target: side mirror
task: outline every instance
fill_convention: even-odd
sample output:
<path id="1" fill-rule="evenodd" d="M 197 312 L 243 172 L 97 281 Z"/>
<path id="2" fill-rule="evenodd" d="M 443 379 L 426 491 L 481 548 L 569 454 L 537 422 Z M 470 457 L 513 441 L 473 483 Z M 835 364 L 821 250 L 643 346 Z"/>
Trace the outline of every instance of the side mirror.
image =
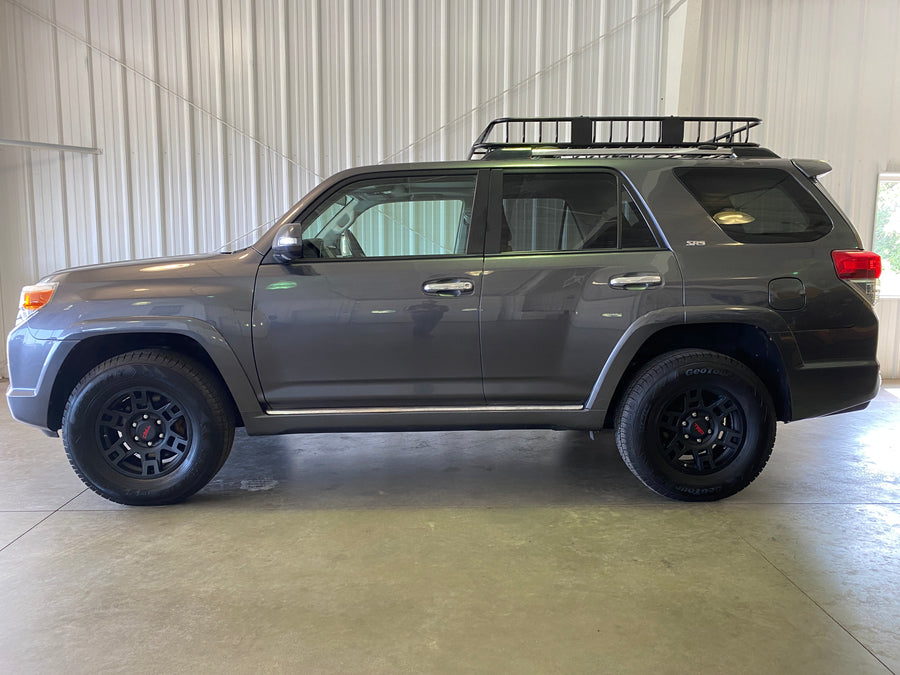
<path id="1" fill-rule="evenodd" d="M 279 263 L 284 264 L 293 262 L 294 260 L 302 258 L 302 240 L 288 235 L 282 235 L 279 233 L 276 237 L 273 247 L 273 258 Z"/>
<path id="2" fill-rule="evenodd" d="M 303 240 L 300 231 L 300 224 L 290 223 L 280 228 L 275 237 L 272 248 L 274 261 L 283 264 L 288 264 L 304 258 L 317 258 L 322 257 L 320 240 Z"/>

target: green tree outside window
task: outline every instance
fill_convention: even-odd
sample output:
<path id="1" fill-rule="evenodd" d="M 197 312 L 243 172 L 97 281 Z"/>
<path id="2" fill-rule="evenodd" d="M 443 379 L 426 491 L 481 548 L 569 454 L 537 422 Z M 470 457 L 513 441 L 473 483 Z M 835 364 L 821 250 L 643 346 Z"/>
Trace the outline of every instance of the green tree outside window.
<path id="1" fill-rule="evenodd" d="M 900 175 L 895 179 L 880 179 L 877 199 L 873 250 L 881 256 L 883 269 L 881 280 L 881 296 L 900 296 Z"/>

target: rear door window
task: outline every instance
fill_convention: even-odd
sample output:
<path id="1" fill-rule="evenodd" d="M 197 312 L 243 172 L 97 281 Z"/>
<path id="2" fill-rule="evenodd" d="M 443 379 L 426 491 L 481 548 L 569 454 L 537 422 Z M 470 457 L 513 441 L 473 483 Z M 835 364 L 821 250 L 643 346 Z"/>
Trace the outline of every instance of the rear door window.
<path id="1" fill-rule="evenodd" d="M 789 173 L 780 169 L 758 168 L 701 167 L 677 169 L 675 174 L 715 222 L 732 239 L 744 243 L 788 243 L 813 241 L 830 232 L 833 226 L 830 219 L 812 195 Z"/>
<path id="2" fill-rule="evenodd" d="M 657 248 L 658 244 L 634 200 L 614 174 L 607 172 L 573 173 L 525 173 L 505 172 L 503 178 L 500 232 L 500 252 L 534 252 L 612 250 L 624 248 Z"/>

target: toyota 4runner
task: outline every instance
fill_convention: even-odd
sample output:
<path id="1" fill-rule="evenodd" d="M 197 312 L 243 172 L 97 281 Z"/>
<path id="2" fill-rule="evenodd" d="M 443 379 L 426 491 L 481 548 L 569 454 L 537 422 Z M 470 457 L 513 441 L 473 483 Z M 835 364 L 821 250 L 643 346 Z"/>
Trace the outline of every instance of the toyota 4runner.
<path id="1" fill-rule="evenodd" d="M 592 430 L 612 427 L 622 458 L 638 478 L 658 494 L 682 500 L 714 500 L 737 493 L 759 474 L 772 452 L 777 420 L 786 422 L 865 407 L 878 391 L 877 322 L 872 308 L 881 258 L 864 250 L 853 227 L 816 181 L 830 167 L 822 161 L 786 160 L 748 140 L 756 118 L 574 118 L 495 119 L 478 138 L 468 161 L 374 166 L 344 171 L 318 186 L 251 247 L 229 253 L 99 265 L 58 272 L 23 290 L 17 324 L 8 337 L 9 405 L 15 419 L 61 435 L 71 466 L 90 488 L 114 502 L 145 505 L 180 501 L 204 487 L 225 463 L 238 425 L 252 435 L 337 431 L 541 428 Z"/>

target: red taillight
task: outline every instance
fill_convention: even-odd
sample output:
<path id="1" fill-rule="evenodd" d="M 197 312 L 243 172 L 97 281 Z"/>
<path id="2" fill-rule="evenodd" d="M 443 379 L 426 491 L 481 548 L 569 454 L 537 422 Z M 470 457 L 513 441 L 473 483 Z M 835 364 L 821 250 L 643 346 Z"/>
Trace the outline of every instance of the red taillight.
<path id="1" fill-rule="evenodd" d="M 873 252 L 856 250 L 845 250 L 843 251 L 833 251 L 832 256 L 835 269 L 839 278 L 845 280 L 874 280 L 879 278 L 881 274 L 881 259 L 879 255 Z"/>
<path id="2" fill-rule="evenodd" d="M 840 250 L 832 252 L 833 262 L 838 278 L 862 294 L 873 306 L 878 299 L 879 287 L 879 278 L 881 274 L 881 259 L 879 255 L 873 252 L 858 250 Z"/>

